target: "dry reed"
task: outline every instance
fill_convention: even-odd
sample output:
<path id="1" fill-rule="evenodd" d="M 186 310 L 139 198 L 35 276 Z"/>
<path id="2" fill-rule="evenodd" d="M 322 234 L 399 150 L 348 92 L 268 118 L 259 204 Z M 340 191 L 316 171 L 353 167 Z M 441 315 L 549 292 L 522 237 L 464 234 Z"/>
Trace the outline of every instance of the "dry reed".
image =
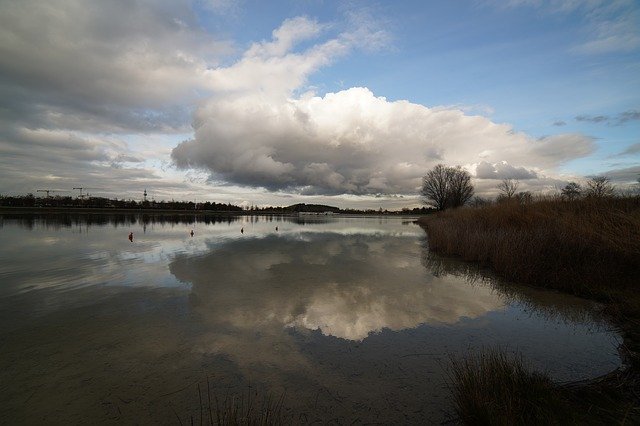
<path id="1" fill-rule="evenodd" d="M 466 424 L 483 425 L 549 425 L 573 423 L 573 415 L 563 395 L 546 375 L 531 371 L 519 357 L 510 357 L 500 350 L 490 350 L 475 356 L 465 358 L 461 360 L 452 360 L 451 378 L 454 401 L 458 418 Z"/>
<path id="2" fill-rule="evenodd" d="M 502 203 L 476 208 L 457 209 L 421 218 L 420 223 L 427 230 L 429 249 L 443 254 L 459 256 L 466 261 L 475 261 L 489 266 L 509 280 L 557 289 L 584 296 L 605 300 L 614 300 L 619 293 L 637 285 L 640 281 L 640 197 L 635 197 L 621 198 L 607 198 L 566 201 L 558 198 L 540 199 L 532 203 L 522 204 L 515 202 Z"/>

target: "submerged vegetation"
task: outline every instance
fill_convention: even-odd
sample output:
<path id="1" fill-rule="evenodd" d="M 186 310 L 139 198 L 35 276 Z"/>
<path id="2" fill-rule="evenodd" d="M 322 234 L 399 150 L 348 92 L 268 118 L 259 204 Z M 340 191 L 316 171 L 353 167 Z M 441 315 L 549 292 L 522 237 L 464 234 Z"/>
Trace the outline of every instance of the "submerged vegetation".
<path id="1" fill-rule="evenodd" d="M 605 197 L 574 198 L 563 197 L 542 198 L 524 203 L 519 198 L 478 207 L 452 210 L 421 218 L 419 222 L 427 232 L 429 249 L 439 254 L 456 256 L 489 267 L 510 281 L 559 290 L 602 302 L 606 313 L 621 330 L 625 340 L 621 351 L 628 368 L 589 382 L 560 386 L 541 374 L 529 371 L 521 362 L 494 351 L 478 357 L 452 361 L 452 382 L 459 419 L 468 424 L 553 424 L 601 422 L 632 423 L 640 419 L 640 379 L 637 371 L 640 366 L 640 245 L 640 197 Z"/>
<path id="2" fill-rule="evenodd" d="M 285 395 L 275 398 L 271 395 L 252 389 L 236 394 L 227 393 L 221 400 L 216 393 L 212 391 L 207 377 L 206 394 L 198 382 L 197 390 L 199 405 L 196 413 L 183 418 L 174 411 L 178 424 L 196 424 L 214 426 L 267 426 L 287 424 L 291 424 L 291 419 L 286 414 L 283 405 Z"/>

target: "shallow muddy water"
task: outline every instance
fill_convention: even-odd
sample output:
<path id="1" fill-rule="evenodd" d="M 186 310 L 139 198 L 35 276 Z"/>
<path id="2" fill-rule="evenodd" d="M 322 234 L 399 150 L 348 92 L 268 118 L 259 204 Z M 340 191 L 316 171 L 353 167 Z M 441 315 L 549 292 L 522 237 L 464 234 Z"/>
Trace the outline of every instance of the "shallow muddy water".
<path id="1" fill-rule="evenodd" d="M 607 373 L 621 365 L 617 350 L 622 338 L 600 318 L 598 305 L 573 297 L 500 282 L 470 265 L 428 254 L 426 233 L 407 218 L 324 217 L 318 218 L 244 217 L 221 221 L 183 216 L 67 216 L 3 215 L 0 220 L 0 416 L 9 424 L 132 423 L 199 423 L 201 406 L 208 417 L 206 393 L 221 399 L 253 392 L 283 399 L 286 415 L 295 422 L 380 423 L 433 423 L 445 420 L 452 407 L 446 377 L 449 359 L 495 347 L 522 354 L 527 362 L 561 382 L 586 379 Z"/>

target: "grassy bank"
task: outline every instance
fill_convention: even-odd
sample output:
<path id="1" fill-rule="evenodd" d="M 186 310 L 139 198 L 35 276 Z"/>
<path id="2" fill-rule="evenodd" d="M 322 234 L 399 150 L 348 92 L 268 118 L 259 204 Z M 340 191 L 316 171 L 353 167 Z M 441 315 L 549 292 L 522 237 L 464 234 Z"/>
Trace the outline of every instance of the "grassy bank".
<path id="1" fill-rule="evenodd" d="M 459 416 L 464 422 L 476 424 L 506 424 L 502 419 L 511 419 L 511 423 L 528 424 L 526 418 L 534 423 L 599 422 L 605 420 L 621 423 L 639 421 L 640 313 L 640 197 L 574 200 L 544 199 L 525 204 L 503 203 L 481 207 L 452 210 L 421 218 L 419 222 L 427 232 L 429 249 L 443 255 L 455 256 L 489 267 L 508 280 L 562 291 L 603 302 L 608 316 L 622 331 L 628 368 L 597 380 L 560 387 L 552 384 L 548 379 L 527 371 L 520 363 L 495 353 L 486 354 L 478 359 L 455 361 L 453 365 L 453 382 Z M 531 412 L 537 406 L 546 405 L 549 398 L 564 404 L 565 409 Z M 514 395 L 509 401 L 502 394 Z"/>
<path id="2" fill-rule="evenodd" d="M 509 280 L 557 289 L 579 295 L 606 301 L 619 300 L 622 293 L 626 298 L 629 289 L 635 289 L 640 281 L 640 197 L 628 198 L 592 199 L 569 201 L 548 199 L 523 205 L 516 203 L 504 203 L 478 208 L 452 210 L 421 218 L 420 223 L 427 230 L 429 249 L 443 254 L 460 256 L 463 260 L 480 262 L 490 267 Z"/>

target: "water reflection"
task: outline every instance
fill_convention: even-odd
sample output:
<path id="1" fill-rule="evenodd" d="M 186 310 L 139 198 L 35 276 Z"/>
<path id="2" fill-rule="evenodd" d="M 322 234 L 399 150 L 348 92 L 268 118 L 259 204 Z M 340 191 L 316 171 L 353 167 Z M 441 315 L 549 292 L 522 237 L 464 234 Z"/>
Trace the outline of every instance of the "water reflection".
<path id="1" fill-rule="evenodd" d="M 605 373 L 619 366 L 616 348 L 620 338 L 606 328 L 593 304 L 571 297 L 503 283 L 472 266 L 429 254 L 423 230 L 402 219 L 241 217 L 228 221 L 133 216 L 127 217 L 68 217 L 4 218 L 0 251 L 0 395 L 0 417 L 19 423 L 84 423 L 110 419 L 114 422 L 156 423 L 199 408 L 193 384 L 208 376 L 219 394 L 256 385 L 275 393 L 287 392 L 286 404 L 308 421 L 412 423 L 439 422 L 450 403 L 443 368 L 449 355 L 461 355 L 497 345 L 519 351 L 539 369 L 547 369 L 558 380 L 575 380 Z"/>
<path id="2" fill-rule="evenodd" d="M 435 276 L 452 276 L 463 280 L 471 285 L 491 288 L 500 295 L 505 304 L 520 306 L 523 311 L 529 311 L 543 317 L 549 321 L 562 321 L 568 323 L 593 323 L 605 327 L 607 326 L 605 318 L 601 313 L 603 307 L 598 303 L 562 294 L 554 291 L 525 286 L 503 280 L 490 270 L 482 267 L 475 263 L 465 262 L 455 258 L 443 256 L 429 251 L 427 242 L 425 239 L 422 244 L 422 250 L 421 263 Z"/>
<path id="3" fill-rule="evenodd" d="M 266 326 L 318 329 L 325 335 L 352 340 L 361 340 L 382 329 L 399 330 L 411 328 L 423 323 L 438 324 L 453 324 L 464 318 L 475 318 L 502 307 L 505 302 L 488 287 L 470 286 L 448 275 L 436 276 L 427 273 L 414 261 L 420 257 L 421 247 L 404 238 L 391 239 L 383 235 L 358 235 L 347 238 L 324 233 L 305 235 L 301 237 L 269 235 L 265 237 L 231 242 L 221 247 L 213 245 L 208 253 L 196 257 L 180 254 L 170 263 L 170 270 L 179 280 L 192 283 L 193 301 L 199 312 L 212 323 L 225 323 L 241 329 L 253 329 Z"/>

